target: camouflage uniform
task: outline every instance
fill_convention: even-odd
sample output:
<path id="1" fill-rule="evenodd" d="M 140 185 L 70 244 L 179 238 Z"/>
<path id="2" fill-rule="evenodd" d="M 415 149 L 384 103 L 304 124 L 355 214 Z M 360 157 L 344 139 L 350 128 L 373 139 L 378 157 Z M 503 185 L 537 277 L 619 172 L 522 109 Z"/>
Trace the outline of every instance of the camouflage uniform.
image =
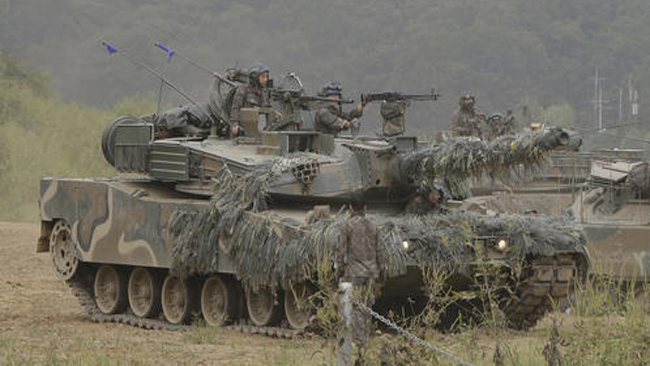
<path id="1" fill-rule="evenodd" d="M 485 115 L 476 108 L 472 107 L 471 109 L 460 108 L 453 113 L 452 120 L 452 136 L 464 136 L 481 137 L 480 125 L 485 122 Z"/>
<path id="2" fill-rule="evenodd" d="M 515 118 L 511 113 L 507 113 L 503 120 L 503 126 L 501 131 L 502 135 L 514 135 L 517 133 L 518 127 Z"/>
<path id="3" fill-rule="evenodd" d="M 319 109 L 316 113 L 315 117 L 314 130 L 323 133 L 330 134 L 337 136 L 339 132 L 345 129 L 344 124 L 362 116 L 363 112 L 356 109 L 354 109 L 348 112 L 343 112 L 340 106 L 328 105 L 330 106 Z"/>
<path id="4" fill-rule="evenodd" d="M 240 112 L 241 108 L 260 107 L 269 107 L 270 105 L 268 99 L 262 89 L 256 88 L 250 84 L 243 84 L 238 87 L 233 98 L 230 114 L 230 121 L 232 126 L 240 124 Z"/>
<path id="5" fill-rule="evenodd" d="M 488 118 L 482 137 L 487 139 L 492 140 L 500 136 L 512 135 L 516 134 L 516 124 L 514 116 L 510 113 L 503 116 L 499 113 L 495 113 Z"/>
<path id="6" fill-rule="evenodd" d="M 351 282 L 353 286 L 353 298 L 369 307 L 373 306 L 374 302 L 375 280 L 383 278 L 387 268 L 386 257 L 383 240 L 375 225 L 361 213 L 355 213 L 342 227 L 338 245 L 336 259 L 338 276 L 345 282 Z M 352 318 L 352 335 L 353 341 L 359 350 L 363 349 L 367 344 L 372 328 L 371 317 L 353 305 Z"/>
<path id="7" fill-rule="evenodd" d="M 385 136 L 394 136 L 402 134 L 405 132 L 405 111 L 408 105 L 408 101 L 398 101 L 396 102 L 383 102 L 380 106 L 380 114 L 383 120 L 382 134 Z"/>
<path id="8" fill-rule="evenodd" d="M 494 113 L 488 118 L 486 123 L 480 135 L 485 139 L 492 140 L 500 136 L 504 135 L 504 125 L 503 116 L 498 113 Z"/>

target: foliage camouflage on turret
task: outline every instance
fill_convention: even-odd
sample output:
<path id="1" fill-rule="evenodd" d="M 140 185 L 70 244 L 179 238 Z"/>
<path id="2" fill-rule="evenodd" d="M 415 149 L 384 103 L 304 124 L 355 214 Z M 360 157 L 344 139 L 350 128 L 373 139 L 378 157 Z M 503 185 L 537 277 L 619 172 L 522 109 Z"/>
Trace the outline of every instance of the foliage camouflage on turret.
<path id="1" fill-rule="evenodd" d="M 453 192 L 462 191 L 464 183 L 470 178 L 479 179 L 487 176 L 494 178 L 505 176 L 515 168 L 522 166 L 529 168 L 535 168 L 546 161 L 547 153 L 554 148 L 567 142 L 563 140 L 569 137 L 561 130 L 553 130 L 545 132 L 530 132 L 512 136 L 502 136 L 490 141 L 467 137 L 452 138 L 443 142 L 439 145 L 422 151 L 415 152 L 405 158 L 403 165 L 407 174 L 413 182 L 419 183 L 432 184 L 435 179 L 444 179 Z"/>

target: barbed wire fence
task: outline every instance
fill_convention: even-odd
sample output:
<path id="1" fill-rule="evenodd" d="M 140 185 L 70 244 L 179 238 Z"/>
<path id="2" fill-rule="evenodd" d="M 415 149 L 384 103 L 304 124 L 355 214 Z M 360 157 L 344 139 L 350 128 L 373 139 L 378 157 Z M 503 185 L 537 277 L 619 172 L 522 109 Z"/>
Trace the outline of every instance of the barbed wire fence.
<path id="1" fill-rule="evenodd" d="M 434 345 L 416 336 L 389 319 L 374 311 L 370 308 L 362 303 L 354 299 L 352 295 L 352 283 L 342 283 L 338 285 L 341 293 L 341 300 L 343 309 L 344 323 L 345 324 L 343 338 L 343 342 L 341 345 L 341 351 L 338 358 L 338 366 L 346 365 L 349 359 L 345 354 L 351 351 L 351 336 L 350 331 L 352 306 L 356 307 L 361 311 L 369 315 L 373 318 L 390 328 L 407 339 L 423 347 L 428 349 L 457 364 L 463 366 L 476 366 L 469 362 L 465 361 L 441 348 Z"/>
<path id="2" fill-rule="evenodd" d="M 458 364 L 464 366 L 474 366 L 476 365 L 463 360 L 458 357 L 451 354 L 443 349 L 432 344 L 412 334 L 389 319 L 374 311 L 372 309 L 357 301 L 353 300 L 353 305 L 359 308 L 363 312 L 368 314 L 377 320 L 400 334 L 406 338 Z"/>

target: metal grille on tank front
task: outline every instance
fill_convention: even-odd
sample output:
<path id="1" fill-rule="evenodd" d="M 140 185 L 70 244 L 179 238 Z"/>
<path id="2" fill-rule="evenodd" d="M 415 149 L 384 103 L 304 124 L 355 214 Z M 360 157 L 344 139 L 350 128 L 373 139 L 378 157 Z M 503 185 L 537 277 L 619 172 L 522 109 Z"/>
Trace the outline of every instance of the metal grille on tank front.
<path id="1" fill-rule="evenodd" d="M 320 172 L 320 163 L 316 161 L 312 161 L 307 163 L 298 165 L 291 168 L 292 173 L 297 180 L 305 184 L 313 182 L 315 178 Z"/>

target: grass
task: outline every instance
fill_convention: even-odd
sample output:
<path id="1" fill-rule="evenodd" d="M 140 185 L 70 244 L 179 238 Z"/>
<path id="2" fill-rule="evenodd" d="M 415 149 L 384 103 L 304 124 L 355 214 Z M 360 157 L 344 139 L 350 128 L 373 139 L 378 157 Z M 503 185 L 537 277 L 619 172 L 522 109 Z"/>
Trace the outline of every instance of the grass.
<path id="1" fill-rule="evenodd" d="M 262 359 L 264 364 L 281 366 L 304 365 L 336 365 L 334 339 L 303 339 L 285 340 L 242 334 L 223 329 L 197 325 L 184 332 L 145 331 L 117 325 L 83 325 L 80 331 L 76 325 L 60 324 L 36 324 L 21 328 L 10 328 L 0 334 L 0 365 L 111 365 L 227 364 L 258 365 Z M 549 366 L 544 350 L 552 345 L 558 350 L 566 366 L 645 365 L 650 358 L 650 322 L 644 300 L 636 298 L 650 295 L 645 285 L 637 293 L 613 280 L 594 281 L 593 279 L 579 286 L 569 314 L 559 311 L 549 315 L 536 327 L 528 331 L 517 331 L 500 326 L 497 322 L 487 322 L 480 326 L 464 326 L 451 333 L 441 333 L 431 328 L 415 329 L 416 333 L 431 343 L 475 365 L 534 366 Z M 367 351 L 368 365 L 380 365 L 387 360 L 393 364 L 432 365 L 453 365 L 454 363 L 399 336 L 378 332 L 371 342 Z M 551 343 L 554 321 L 558 337 Z M 495 351 L 498 345 L 500 351 L 495 364 Z"/>
<path id="2" fill-rule="evenodd" d="M 212 327 L 204 325 L 196 325 L 189 330 L 183 334 L 183 340 L 188 343 L 201 345 L 210 344 L 216 344 L 222 341 L 220 334 L 221 333 L 221 329 L 217 327 Z"/>
<path id="3" fill-rule="evenodd" d="M 455 333 L 443 334 L 429 329 L 422 334 L 427 341 L 475 365 L 494 365 L 531 366 L 560 365 L 559 358 L 565 366 L 610 365 L 648 365 L 650 358 L 650 319 L 648 312 L 649 285 L 627 286 L 619 281 L 592 278 L 584 284 L 576 284 L 576 293 L 567 313 L 557 311 L 547 316 L 537 327 L 527 331 L 520 331 L 509 329 L 489 319 L 480 326 L 467 326 L 459 328 Z M 431 365 L 453 365 L 456 364 L 399 336 L 383 334 L 374 338 L 369 347 L 367 364 L 374 365 L 391 364 L 382 362 L 387 359 L 396 364 Z M 412 326 L 416 334 L 419 330 Z M 498 346 L 499 352 L 495 355 Z"/>

